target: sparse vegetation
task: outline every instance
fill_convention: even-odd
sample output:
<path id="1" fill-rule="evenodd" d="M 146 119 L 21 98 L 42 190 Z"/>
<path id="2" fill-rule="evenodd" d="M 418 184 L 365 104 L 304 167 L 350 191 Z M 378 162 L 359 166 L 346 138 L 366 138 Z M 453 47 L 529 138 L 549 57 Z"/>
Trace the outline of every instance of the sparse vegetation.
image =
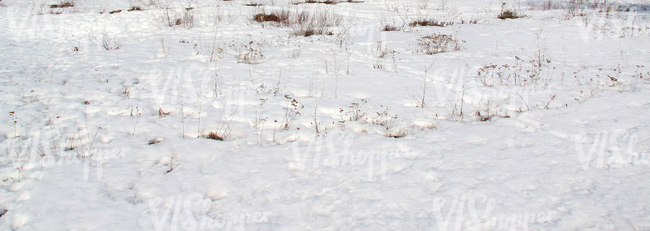
<path id="1" fill-rule="evenodd" d="M 54 4 L 50 5 L 50 8 L 65 8 L 74 7 L 75 5 L 74 1 L 66 0 L 68 1 L 64 1 L 57 4 Z"/>
<path id="2" fill-rule="evenodd" d="M 409 26 L 413 27 L 420 26 L 432 26 L 443 27 L 451 25 L 454 25 L 454 22 L 440 21 L 439 21 L 435 19 L 418 19 L 409 23 Z"/>
<path id="3" fill-rule="evenodd" d="M 337 4 L 341 1 L 331 0 L 324 0 L 320 1 L 314 0 L 306 0 L 303 2 L 297 2 L 293 4 L 313 3 L 328 4 L 333 5 Z"/>
<path id="4" fill-rule="evenodd" d="M 375 125 L 382 126 L 384 130 L 384 135 L 388 137 L 401 138 L 408 134 L 401 130 L 396 131 L 392 130 L 397 122 L 398 117 L 397 115 L 393 115 L 388 112 L 390 108 L 388 107 L 381 106 L 384 110 L 381 112 L 376 112 L 375 116 L 369 119 L 370 122 Z"/>
<path id="5" fill-rule="evenodd" d="M 194 44 L 193 47 L 195 50 L 197 55 L 199 54 L 203 55 L 205 61 L 210 62 L 216 61 L 222 58 L 222 54 L 224 50 L 225 45 L 219 42 L 218 39 L 217 33 L 215 32 L 211 40 L 201 40 L 198 44 Z M 185 43 L 189 43 L 186 40 Z"/>
<path id="6" fill-rule="evenodd" d="M 357 121 L 365 117 L 366 111 L 365 105 L 367 102 L 367 100 L 363 99 L 362 98 L 361 103 L 354 102 L 350 104 L 352 105 L 347 106 L 347 112 L 345 112 L 345 117 L 346 117 L 351 121 Z M 342 119 L 343 120 L 345 120 L 343 115 L 344 111 L 342 108 L 340 111 Z"/>
<path id="7" fill-rule="evenodd" d="M 460 20 L 460 24 L 477 24 L 479 20 L 480 19 L 475 18 L 471 18 L 466 20 L 466 19 L 461 18 Z"/>
<path id="8" fill-rule="evenodd" d="M 253 20 L 262 24 L 263 26 L 267 23 L 271 23 L 276 26 L 287 27 L 291 29 L 293 35 L 308 37 L 314 35 L 333 35 L 331 28 L 342 24 L 343 20 L 343 16 L 332 12 L 330 9 L 321 9 L 314 11 L 308 11 L 296 8 L 292 8 L 290 9 L 285 9 L 268 13 L 263 12 L 254 15 Z"/>
<path id="9" fill-rule="evenodd" d="M 129 10 L 128 8 L 129 13 L 131 11 L 143 11 L 144 9 L 142 7 L 138 6 L 132 6 Z"/>
<path id="10" fill-rule="evenodd" d="M 133 163 L 146 180 L 110 175 L 103 181 L 118 182 L 105 190 L 121 201 L 127 189 L 145 190 L 152 175 L 157 182 L 166 170 L 170 182 L 181 176 L 225 176 L 213 187 L 226 190 L 215 194 L 210 188 L 180 185 L 210 198 L 204 205 L 241 200 L 240 189 L 227 193 L 233 182 L 247 186 L 274 178 L 254 175 L 257 168 L 267 166 L 279 174 L 324 180 L 368 175 L 369 180 L 351 180 L 376 185 L 377 170 L 385 171 L 391 183 L 399 182 L 401 173 L 415 169 L 424 190 L 433 191 L 450 183 L 435 172 L 443 161 L 460 166 L 472 157 L 450 158 L 480 145 L 507 146 L 514 151 L 500 154 L 490 164 L 515 155 L 518 148 L 529 149 L 540 124 L 553 126 L 565 116 L 578 125 L 559 132 L 552 142 L 566 147 L 567 132 L 586 127 L 599 116 L 614 121 L 618 117 L 642 112 L 645 101 L 632 98 L 643 92 L 649 73 L 642 46 L 647 41 L 614 33 L 618 30 L 630 30 L 631 36 L 648 35 L 647 19 L 617 10 L 614 5 L 596 4 L 601 8 L 589 11 L 591 1 L 566 1 L 585 4 L 583 8 L 572 8 L 580 19 L 573 21 L 556 21 L 548 28 L 545 23 L 563 13 L 561 1 L 538 0 L 540 10 L 557 9 L 549 12 L 531 12 L 529 19 L 500 21 L 523 17 L 528 13 L 517 7 L 486 9 L 480 25 L 461 25 L 479 22 L 459 1 L 442 11 L 446 0 L 383 1 L 387 8 L 400 10 L 371 18 L 381 1 L 373 1 L 370 9 L 357 9 L 366 7 L 331 0 L 291 2 L 276 6 L 272 0 L 219 1 L 194 5 L 195 0 L 182 0 L 161 8 L 122 4 L 122 10 L 108 11 L 116 16 L 96 14 L 100 6 L 77 1 L 84 14 L 51 16 L 16 15 L 14 5 L 8 9 L 7 37 L 6 110 L 20 110 L 20 124 L 12 111 L 6 119 L 1 142 L 10 148 L 2 158 L 7 167 L 25 165 L 5 170 L 2 186 L 27 201 L 31 184 L 61 176 L 67 168 L 48 169 L 50 159 L 56 164 L 79 158 L 92 175 L 111 159 L 102 158 L 102 148 L 124 145 L 136 148 L 136 154 L 104 167 Z M 182 197 L 193 203 L 199 198 L 182 194 L 156 207 L 151 206 L 145 215 L 165 215 L 154 223 L 170 225 L 169 211 L 178 212 Z M 603 116 L 596 103 L 626 102 L 625 110 Z M 64 115 L 57 136 L 37 137 L 58 124 L 45 121 L 56 113 Z M 174 195 L 156 190 L 135 192 L 139 203 L 154 195 L 161 198 Z M 45 13 L 61 14 L 75 9 L 51 4 L 63 0 L 49 0 Z M 180 159 L 173 152 L 171 157 L 160 150 L 174 145 L 192 153 Z M 31 49 L 43 57 L 36 59 L 11 58 Z M 87 96 L 84 111 L 67 110 L 69 102 L 80 103 Z M 592 40 L 602 29 L 612 33 L 617 39 Z M 130 104 L 132 119 L 121 118 L 118 110 Z M 60 35 L 52 32 L 72 20 L 79 23 L 78 28 L 64 27 Z M 514 128 L 515 134 L 489 136 L 501 128 Z M 317 205 L 317 214 L 330 216 L 331 207 Z M 403 156 L 382 151 L 396 144 Z M 38 219 L 28 219 L 28 228 L 44 226 Z M 422 172 L 412 163 L 430 159 Z M 232 14 L 233 25 L 225 26 L 223 14 Z M 462 38 L 469 39 L 468 51 L 440 54 L 464 49 Z M 314 163 L 314 168 L 303 172 L 305 159 Z M 0 206 L 0 216 L 15 220 L 17 213 L 4 214 Z M 422 152 L 434 144 L 441 153 Z M 320 188 L 308 185 L 307 194 L 318 193 Z M 584 105 L 577 105 L 602 92 L 602 96 Z M 389 73 L 392 65 L 400 64 L 400 73 Z M 21 163 L 36 156 L 39 165 Z M 222 211 L 246 212 L 246 208 L 226 208 Z M 277 190 L 276 199 L 293 190 Z M 584 76 L 567 76 L 579 68 Z M 287 223 L 288 227 L 305 227 L 304 223 Z M 353 219 L 348 226 L 330 228 L 356 227 L 359 222 Z M 231 174 L 244 163 L 250 168 Z M 373 169 L 356 167 L 361 160 Z M 126 51 L 102 52 L 120 49 L 124 40 Z M 539 123 L 540 116 L 556 116 Z M 526 139 L 510 139 L 526 132 Z M 63 62 L 46 58 L 65 56 Z M 571 104 L 581 109 L 561 110 Z M 241 107 L 237 117 L 230 107 Z M 577 31 L 586 35 L 582 44 Z M 105 130 L 95 129 L 99 124 L 108 126 Z M 455 148 L 469 142 L 471 148 Z M 248 66 L 251 85 L 244 72 Z M 194 26 L 194 12 L 198 28 L 186 31 Z M 306 191 L 292 183 L 291 189 Z M 441 131 L 426 131 L 440 125 Z M 14 180 L 22 184 L 4 186 Z M 349 20 L 335 13 L 351 15 Z M 159 229 L 153 223 L 142 226 Z M 49 84 L 39 81 L 49 76 Z M 215 209 L 210 217 L 220 216 Z M 549 50 L 544 39 L 548 33 Z M 80 172 L 81 164 L 71 170 Z M 105 173 L 118 174 L 113 168 Z M 596 110 L 586 117 L 580 114 Z M 295 145 L 298 151 L 285 149 Z M 350 191 L 334 189 L 334 193 Z M 146 9 L 151 11 L 126 13 Z"/>
<path id="11" fill-rule="evenodd" d="M 113 50 L 117 50 L 121 48 L 122 46 L 118 38 L 110 36 L 106 33 L 105 32 L 102 36 L 102 47 L 106 50 L 108 51 Z"/>
<path id="12" fill-rule="evenodd" d="M 178 26 L 182 26 L 188 29 L 194 27 L 194 16 L 193 7 L 182 7 L 182 13 L 179 13 L 171 4 L 161 5 L 162 11 L 160 17 L 165 24 L 170 27 Z"/>
<path id="13" fill-rule="evenodd" d="M 74 11 L 75 4 L 73 0 L 65 0 L 67 1 L 63 1 L 56 4 L 49 5 L 50 10 L 51 9 L 49 13 L 52 14 L 59 15 L 57 14 L 62 14 L 66 9 L 70 8 L 74 9 L 71 11 Z M 41 13 L 42 13 L 44 5 L 44 3 L 42 3 L 41 8 Z"/>
<path id="14" fill-rule="evenodd" d="M 42 15 L 45 13 L 46 3 L 44 0 L 40 0 L 39 2 L 35 1 L 31 1 L 29 4 L 32 14 L 37 15 Z"/>
<path id="15" fill-rule="evenodd" d="M 381 27 L 381 31 L 400 31 L 401 29 L 402 28 L 397 26 L 386 24 L 385 24 Z"/>
<path id="16" fill-rule="evenodd" d="M 555 0 L 538 0 L 534 1 L 530 1 L 529 4 L 532 9 L 541 10 L 550 10 L 555 8 L 556 7 L 554 1 Z"/>
<path id="17" fill-rule="evenodd" d="M 402 229 L 430 226 L 442 215 L 458 220 L 456 229 L 503 229 L 506 223 L 520 227 L 521 219 L 532 227 L 565 230 L 599 227 L 625 229 L 624 221 L 603 222 L 599 217 L 573 223 L 593 213 L 589 207 L 566 206 L 570 214 L 526 197 L 506 205 L 533 204 L 522 209 L 501 208 L 501 217 L 480 216 L 480 221 L 465 222 L 475 198 L 486 211 L 506 199 L 509 189 L 498 186 L 503 181 L 514 182 L 515 191 L 539 190 L 530 196 L 552 193 L 553 187 L 537 187 L 535 172 L 549 178 L 545 169 L 561 174 L 578 170 L 574 154 L 567 156 L 577 132 L 586 131 L 585 143 L 592 166 L 603 161 L 601 169 L 578 175 L 590 177 L 614 168 L 644 172 L 632 158 L 648 158 L 643 149 L 627 147 L 628 160 L 605 157 L 615 151 L 616 139 L 637 142 L 632 133 L 647 131 L 643 123 L 650 72 L 645 47 L 650 30 L 647 12 L 623 12 L 609 0 L 533 0 L 539 8 L 501 7 L 499 1 L 377 0 L 355 5 L 352 0 L 131 0 L 127 2 L 54 0 L 0 0 L 5 23 L 2 104 L 5 109 L 0 137 L 1 188 L 11 194 L 0 206 L 4 229 L 48 227 L 53 221 L 83 217 L 84 208 L 61 213 L 57 206 L 98 205 L 94 214 L 115 214 L 132 196 L 134 207 L 123 210 L 140 219 L 114 227 L 118 230 L 141 228 L 164 230 L 231 226 L 264 229 L 269 227 L 347 229 L 358 227 Z M 35 188 L 51 188 L 59 181 L 100 196 L 63 198 L 65 203 L 43 203 L 43 196 L 59 197 L 67 192 L 59 190 L 52 195 L 31 192 Z M 593 191 L 598 197 L 610 191 L 560 179 L 550 183 L 566 189 L 548 198 Z M 469 183 L 494 190 L 481 194 L 449 175 L 471 175 L 479 170 L 492 174 Z M 634 208 L 625 214 L 633 230 L 643 220 Z M 121 160 L 111 160 L 111 148 L 133 147 Z M 102 167 L 105 178 L 79 185 L 81 174 L 101 177 Z M 628 199 L 609 207 L 614 209 L 645 200 Z M 621 185 L 628 189 L 646 178 L 641 175 Z M 414 190 L 390 190 L 377 197 L 365 192 L 393 188 Z M 571 21 L 559 20 L 566 11 L 579 18 Z M 415 207 L 422 202 L 433 202 L 432 210 Z M 517 172 L 530 167 L 530 173 L 517 178 Z M 520 151 L 531 153 L 522 164 Z M 623 171 L 610 172 L 621 177 L 630 176 Z M 392 214 L 405 219 L 382 219 Z M 117 207 L 102 202 L 107 200 L 119 203 Z M 98 219 L 91 215 L 88 225 Z M 75 223 L 72 228 L 86 227 Z"/>
<path id="18" fill-rule="evenodd" d="M 362 3 L 365 1 L 359 0 L 358 1 L 352 0 L 306 0 L 304 1 L 294 2 L 293 5 L 303 4 L 307 3 L 308 4 L 320 4 L 335 5 L 341 3 Z"/>
<path id="19" fill-rule="evenodd" d="M 385 59 L 389 57 L 391 57 L 393 62 L 393 69 L 396 69 L 397 64 L 396 63 L 396 53 L 398 53 L 398 51 L 391 49 L 389 49 L 387 45 L 381 41 L 378 41 L 376 46 L 374 50 L 375 56 L 377 59 L 377 63 L 373 64 L 373 68 L 378 69 L 384 69 L 385 67 Z"/>
<path id="20" fill-rule="evenodd" d="M 283 130 L 289 130 L 292 124 L 297 118 L 300 114 L 300 110 L 304 108 L 305 107 L 294 98 L 290 97 L 289 95 L 285 95 L 284 97 L 287 101 L 288 106 L 287 104 L 285 107 L 285 113 L 282 121 L 281 124 Z"/>
<path id="21" fill-rule="evenodd" d="M 259 42 L 250 40 L 249 41 L 237 43 L 232 43 L 228 45 L 235 50 L 239 58 L 238 62 L 241 63 L 253 64 L 257 64 L 259 59 L 264 58 L 263 50 L 263 46 L 264 46 L 263 42 Z"/>
<path id="22" fill-rule="evenodd" d="M 431 55 L 444 52 L 457 51 L 461 50 L 463 45 L 466 42 L 461 40 L 452 35 L 438 33 L 436 34 L 421 36 L 418 40 L 417 48 L 417 52 Z"/>

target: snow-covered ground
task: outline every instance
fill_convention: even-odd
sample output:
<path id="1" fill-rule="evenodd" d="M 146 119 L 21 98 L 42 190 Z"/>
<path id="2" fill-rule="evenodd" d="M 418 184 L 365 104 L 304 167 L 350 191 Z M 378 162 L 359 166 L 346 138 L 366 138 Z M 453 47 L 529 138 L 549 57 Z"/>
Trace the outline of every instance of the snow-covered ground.
<path id="1" fill-rule="evenodd" d="M 650 1 L 593 1 L 577 6 L 574 1 L 418 0 L 368 0 L 328 4 L 281 0 L 234 0 L 230 1 L 162 0 L 139 1 L 75 0 L 72 7 L 51 8 L 65 2 L 46 0 L 0 0 L 0 122 L 0 230 L 650 230 Z M 298 36 L 305 26 L 256 21 L 261 15 L 282 12 L 329 19 L 317 26 L 326 35 Z M 448 23 L 444 26 L 409 26 L 411 22 L 425 19 Z M 496 17 L 507 9 L 525 17 L 503 20 Z"/>

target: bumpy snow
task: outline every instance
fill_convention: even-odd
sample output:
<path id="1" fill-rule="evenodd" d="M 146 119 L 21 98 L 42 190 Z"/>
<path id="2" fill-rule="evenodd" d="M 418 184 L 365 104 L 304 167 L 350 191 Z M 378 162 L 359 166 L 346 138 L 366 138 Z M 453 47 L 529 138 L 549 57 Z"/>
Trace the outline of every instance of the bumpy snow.
<path id="1" fill-rule="evenodd" d="M 36 0 L 2 0 L 0 12 L 0 230 L 650 230 L 650 3 L 646 1 L 586 1 L 534 0 L 530 1 L 462 0 L 381 0 L 345 1 L 337 4 L 303 3 L 299 0 L 243 0 L 221 1 L 163 0 L 139 1 L 75 0 L 67 7 L 64 1 Z M 308 25 L 256 21 L 256 15 L 283 12 L 307 15 L 324 34 L 296 35 Z M 443 26 L 410 26 L 411 22 L 423 19 L 447 23 Z M 523 17 L 503 20 L 497 17 L 503 11 L 514 12 Z"/>

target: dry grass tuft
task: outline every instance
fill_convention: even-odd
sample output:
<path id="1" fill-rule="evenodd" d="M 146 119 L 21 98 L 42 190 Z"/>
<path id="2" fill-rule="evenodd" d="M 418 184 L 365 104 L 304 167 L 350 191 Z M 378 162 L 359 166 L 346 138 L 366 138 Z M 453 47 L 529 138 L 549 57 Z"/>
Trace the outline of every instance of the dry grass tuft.
<path id="1" fill-rule="evenodd" d="M 526 17 L 523 15 L 521 15 L 514 11 L 508 10 L 502 10 L 497 16 L 497 18 L 504 20 L 507 19 L 514 19 Z"/>
<path id="2" fill-rule="evenodd" d="M 132 6 L 131 8 L 126 11 L 130 11 L 128 12 L 132 11 L 142 11 L 145 10 L 141 7 L 139 6 Z"/>
<path id="3" fill-rule="evenodd" d="M 455 23 L 453 22 L 440 21 L 433 19 L 419 19 L 409 23 L 409 26 L 413 27 L 420 26 L 432 26 L 443 27 L 447 26 L 452 25 Z"/>
<path id="4" fill-rule="evenodd" d="M 221 135 L 217 134 L 213 132 L 210 132 L 209 134 L 205 136 L 205 138 L 214 140 L 223 141 L 225 140 L 225 137 Z"/>
<path id="5" fill-rule="evenodd" d="M 74 7 L 74 2 L 72 1 L 66 1 L 62 2 L 58 4 L 56 4 L 50 5 L 50 8 L 63 8 Z"/>
<path id="6" fill-rule="evenodd" d="M 382 26 L 381 31 L 400 31 L 401 29 L 400 27 L 387 24 Z"/>

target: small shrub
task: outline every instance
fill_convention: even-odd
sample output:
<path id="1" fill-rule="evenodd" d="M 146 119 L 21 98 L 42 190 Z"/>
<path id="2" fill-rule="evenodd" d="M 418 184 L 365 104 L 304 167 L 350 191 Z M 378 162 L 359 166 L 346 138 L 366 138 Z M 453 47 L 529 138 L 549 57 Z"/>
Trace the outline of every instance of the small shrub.
<path id="1" fill-rule="evenodd" d="M 368 101 L 364 99 L 361 100 L 362 103 L 353 102 L 350 106 L 347 106 L 348 110 L 345 112 L 345 116 L 349 118 L 349 121 L 357 121 L 365 117 L 366 111 L 365 105 Z M 346 120 L 343 117 L 344 110 L 342 108 L 340 111 L 342 119 L 342 120 Z"/>
<path id="2" fill-rule="evenodd" d="M 158 114 L 159 112 L 159 118 L 162 118 L 167 116 L 171 114 L 171 112 L 166 112 L 161 109 L 163 108 L 159 108 Z"/>
<path id="3" fill-rule="evenodd" d="M 502 76 L 502 73 L 497 72 L 498 70 L 498 66 L 493 64 L 489 65 L 485 65 L 477 70 L 477 77 L 483 85 L 487 87 L 491 87 L 495 85 L 496 80 L 495 76 Z M 503 78 L 498 78 L 501 80 L 501 84 L 503 82 Z"/>
<path id="4" fill-rule="evenodd" d="M 397 115 L 392 115 L 388 113 L 389 108 L 388 107 L 384 107 L 384 111 L 382 112 L 376 112 L 377 115 L 369 119 L 372 124 L 384 127 L 385 131 L 390 133 L 389 131 L 392 129 L 397 121 L 398 117 Z"/>
<path id="5" fill-rule="evenodd" d="M 225 140 L 225 136 L 224 138 L 223 136 L 213 132 L 210 132 L 209 134 L 205 136 L 205 138 L 214 140 L 223 141 Z"/>
<path id="6" fill-rule="evenodd" d="M 304 105 L 300 103 L 294 98 L 290 97 L 289 95 L 285 95 L 284 97 L 287 101 L 288 106 L 285 106 L 285 113 L 284 117 L 281 122 L 282 131 L 283 130 L 289 130 L 292 124 L 297 118 L 300 114 L 301 116 L 300 110 L 304 108 Z"/>
<path id="7" fill-rule="evenodd" d="M 108 34 L 104 33 L 102 37 L 102 46 L 104 49 L 108 51 L 113 50 L 117 50 L 121 48 L 122 46 L 122 45 L 118 39 L 114 37 L 109 37 Z"/>
<path id="8" fill-rule="evenodd" d="M 497 18 L 504 20 L 507 19 L 512 19 L 523 18 L 524 16 L 525 15 L 521 15 L 514 11 L 508 10 L 502 10 L 497 16 Z"/>
<path id="9" fill-rule="evenodd" d="M 486 114 L 488 115 L 482 114 L 480 113 L 482 112 L 477 111 L 476 114 L 479 118 L 479 121 L 484 122 L 489 121 L 495 116 L 488 113 Z"/>
<path id="10" fill-rule="evenodd" d="M 457 51 L 461 50 L 462 46 L 465 41 L 459 40 L 452 35 L 443 34 L 439 33 L 435 34 L 423 36 L 418 39 L 418 51 L 421 53 L 430 54 L 428 55 L 435 54 L 445 52 L 453 51 Z"/>
<path id="11" fill-rule="evenodd" d="M 395 26 L 386 24 L 382 26 L 381 31 L 400 31 L 401 29 L 402 28 Z"/>
<path id="12" fill-rule="evenodd" d="M 257 14 L 254 16 L 254 20 L 257 22 L 263 23 L 264 22 L 274 22 L 279 24 L 284 23 L 288 20 L 288 15 L 283 15 L 281 16 L 275 13 L 267 14 L 259 13 L 261 14 Z"/>
<path id="13" fill-rule="evenodd" d="M 121 10 L 116 10 L 108 12 L 111 14 L 120 13 L 123 11 Z"/>
<path id="14" fill-rule="evenodd" d="M 233 43 L 229 45 L 234 48 L 238 54 L 239 59 L 238 63 L 257 64 L 257 60 L 264 58 L 263 49 L 264 44 L 260 42 L 251 41 L 246 42 L 237 44 Z"/>

